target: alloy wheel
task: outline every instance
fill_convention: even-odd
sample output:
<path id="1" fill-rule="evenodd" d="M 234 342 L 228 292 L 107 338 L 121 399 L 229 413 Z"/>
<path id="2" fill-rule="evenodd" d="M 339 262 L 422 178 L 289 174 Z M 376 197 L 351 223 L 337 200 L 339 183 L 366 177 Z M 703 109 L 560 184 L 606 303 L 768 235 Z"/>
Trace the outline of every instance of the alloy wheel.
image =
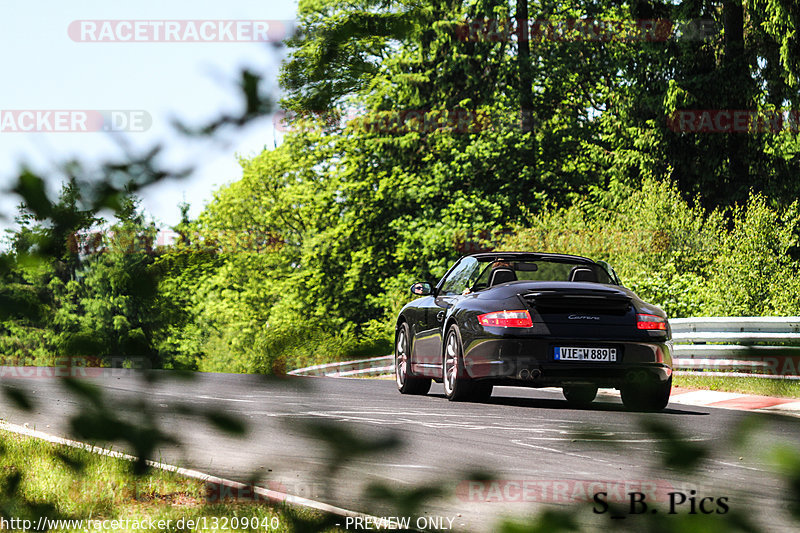
<path id="1" fill-rule="evenodd" d="M 395 364 L 396 378 L 398 387 L 402 388 L 405 383 L 407 376 L 407 363 L 408 359 L 407 352 L 407 337 L 404 329 L 400 329 L 397 338 Z"/>

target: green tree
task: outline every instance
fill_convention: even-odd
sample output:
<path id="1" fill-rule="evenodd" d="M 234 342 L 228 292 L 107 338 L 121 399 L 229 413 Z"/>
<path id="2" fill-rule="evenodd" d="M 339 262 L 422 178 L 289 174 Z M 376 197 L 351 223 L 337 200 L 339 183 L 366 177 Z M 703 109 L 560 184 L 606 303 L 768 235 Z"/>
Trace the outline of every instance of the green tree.
<path id="1" fill-rule="evenodd" d="M 85 258 L 82 268 L 76 272 L 77 279 L 69 281 L 54 292 L 57 299 L 56 324 L 60 329 L 61 352 L 69 356 L 93 356 L 103 358 L 135 359 L 150 366 L 159 366 L 161 362 L 157 348 L 158 333 L 163 324 L 157 296 L 158 278 L 153 265 L 156 252 L 154 245 L 156 230 L 155 225 L 146 221 L 138 206 L 139 200 L 133 197 L 127 197 L 121 200 L 115 223 L 106 230 L 100 248 Z"/>

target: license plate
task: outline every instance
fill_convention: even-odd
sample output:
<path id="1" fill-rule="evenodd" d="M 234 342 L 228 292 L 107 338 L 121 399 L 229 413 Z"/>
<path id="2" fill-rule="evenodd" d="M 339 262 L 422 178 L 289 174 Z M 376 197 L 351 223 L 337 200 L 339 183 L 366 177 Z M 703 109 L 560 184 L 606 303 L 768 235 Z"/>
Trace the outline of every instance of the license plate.
<path id="1" fill-rule="evenodd" d="M 616 348 L 602 348 L 580 347 L 555 347 L 554 352 L 554 360 L 602 362 L 609 362 L 617 360 L 617 352 Z"/>

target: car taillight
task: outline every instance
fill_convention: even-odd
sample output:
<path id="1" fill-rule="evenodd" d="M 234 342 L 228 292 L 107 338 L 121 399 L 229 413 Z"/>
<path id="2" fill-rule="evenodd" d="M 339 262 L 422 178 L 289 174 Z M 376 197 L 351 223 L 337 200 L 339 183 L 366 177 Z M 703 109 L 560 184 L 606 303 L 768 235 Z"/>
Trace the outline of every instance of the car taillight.
<path id="1" fill-rule="evenodd" d="M 665 319 L 656 315 L 644 314 L 637 314 L 637 328 L 641 330 L 666 330 L 667 324 Z"/>
<path id="2" fill-rule="evenodd" d="M 478 319 L 481 325 L 485 326 L 504 327 L 532 327 L 532 320 L 527 310 L 513 310 L 511 311 L 501 311 L 488 313 L 479 315 Z"/>

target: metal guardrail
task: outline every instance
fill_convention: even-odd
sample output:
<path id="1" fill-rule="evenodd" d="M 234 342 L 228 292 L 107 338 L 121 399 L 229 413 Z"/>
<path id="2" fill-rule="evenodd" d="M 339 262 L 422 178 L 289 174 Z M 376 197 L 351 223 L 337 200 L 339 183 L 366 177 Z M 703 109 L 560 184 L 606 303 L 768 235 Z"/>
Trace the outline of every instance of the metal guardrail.
<path id="1" fill-rule="evenodd" d="M 800 374 L 800 317 L 696 317 L 670 320 L 673 337 L 673 369 L 681 371 L 716 371 L 741 375 L 753 375 L 797 379 Z"/>
<path id="2" fill-rule="evenodd" d="M 316 365 L 291 371 L 287 374 L 293 375 L 339 377 L 363 376 L 361 377 L 391 374 L 394 372 L 394 359 L 393 355 L 389 355 L 374 358 L 325 364 Z"/>
<path id="3" fill-rule="evenodd" d="M 800 379 L 800 317 L 698 317 L 669 320 L 673 336 L 673 369 L 682 373 L 691 373 L 699 371 L 718 371 L 720 376 L 754 376 L 791 379 Z M 317 365 L 290 371 L 290 375 L 342 377 L 353 376 L 374 376 L 394 373 L 393 355 L 360 360 Z"/>

